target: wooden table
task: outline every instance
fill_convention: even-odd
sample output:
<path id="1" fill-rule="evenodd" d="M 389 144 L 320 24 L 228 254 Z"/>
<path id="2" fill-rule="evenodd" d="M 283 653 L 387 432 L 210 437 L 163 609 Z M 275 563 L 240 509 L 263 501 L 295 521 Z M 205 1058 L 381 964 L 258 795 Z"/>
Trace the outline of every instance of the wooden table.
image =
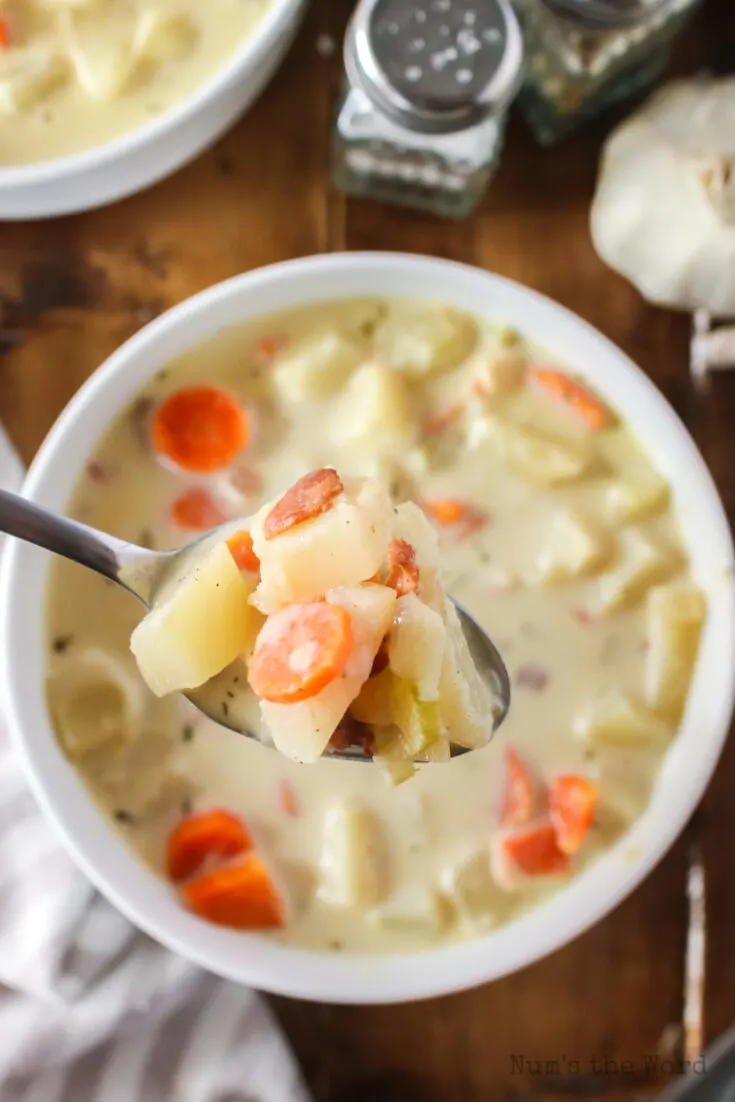
<path id="1" fill-rule="evenodd" d="M 732 515 L 735 499 L 731 432 L 735 423 L 735 380 L 720 375 L 705 396 L 696 396 L 688 376 L 689 319 L 647 306 L 629 285 L 606 269 L 592 251 L 587 224 L 599 150 L 610 120 L 549 153 L 537 150 L 520 124 L 512 124 L 502 168 L 483 209 L 473 221 L 459 225 L 367 203 L 346 202 L 329 189 L 327 171 L 331 113 L 340 78 L 339 52 L 327 59 L 316 48 L 320 34 L 341 41 L 350 0 L 314 0 L 299 39 L 277 79 L 247 118 L 207 154 L 163 185 L 104 210 L 52 222 L 2 226 L 0 233 L 0 413 L 27 461 L 74 390 L 116 346 L 156 314 L 216 281 L 269 262 L 327 250 L 381 248 L 414 251 L 469 261 L 537 288 L 574 310 L 617 342 L 663 389 L 700 444 Z M 735 747 L 731 742 L 702 806 L 684 835 L 645 883 L 605 921 L 554 956 L 501 982 L 443 1000 L 388 1008 L 347 1008 L 273 1000 L 318 1102 L 491 1102 L 571 1096 L 608 1099 L 650 1097 L 666 1082 L 670 1067 L 655 1060 L 693 1054 L 735 1020 L 735 879 L 733 869 Z M 690 913 L 686 890 L 688 870 L 700 851 L 706 871 L 708 965 L 702 1012 L 684 1021 L 685 951 Z M 735 50 L 734 0 L 709 0 L 677 58 L 681 71 L 732 66 Z"/>

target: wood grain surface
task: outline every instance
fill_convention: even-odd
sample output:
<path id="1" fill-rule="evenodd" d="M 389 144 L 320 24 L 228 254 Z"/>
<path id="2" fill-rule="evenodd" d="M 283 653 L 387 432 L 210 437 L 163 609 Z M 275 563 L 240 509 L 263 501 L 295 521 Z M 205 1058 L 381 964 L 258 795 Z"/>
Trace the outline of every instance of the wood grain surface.
<path id="1" fill-rule="evenodd" d="M 45 223 L 9 224 L 0 227 L 0 416 L 28 461 L 60 410 L 81 383 L 115 347 L 156 314 L 214 282 L 264 263 L 336 249 L 386 248 L 453 257 L 512 277 L 552 296 L 598 327 L 633 357 L 667 395 L 694 434 L 714 474 L 732 517 L 735 513 L 735 379 L 720 374 L 705 394 L 696 395 L 688 374 L 689 319 L 646 305 L 634 290 L 596 259 L 587 230 L 600 144 L 614 117 L 551 151 L 538 150 L 517 120 L 511 126 L 501 170 L 481 211 L 472 221 L 459 225 L 366 202 L 346 202 L 329 188 L 329 126 L 340 81 L 339 50 L 327 59 L 316 49 L 318 35 L 341 40 L 350 0 L 314 0 L 298 40 L 275 81 L 249 115 L 211 151 L 158 187 L 101 211 Z M 696 1051 L 735 1020 L 735 877 L 733 873 L 735 750 L 732 739 L 702 806 L 684 835 L 645 883 L 609 917 L 571 945 L 523 972 L 478 990 L 435 1001 L 387 1008 L 345 1008 L 273 999 L 318 1102 L 516 1102 L 564 1098 L 631 1099 L 652 1097 L 670 1077 L 673 1060 Z M 703 1008 L 684 1026 L 688 869 L 698 846 L 704 857 L 707 893 L 707 972 Z M 708 0 L 674 62 L 680 71 L 735 68 L 735 2 Z"/>

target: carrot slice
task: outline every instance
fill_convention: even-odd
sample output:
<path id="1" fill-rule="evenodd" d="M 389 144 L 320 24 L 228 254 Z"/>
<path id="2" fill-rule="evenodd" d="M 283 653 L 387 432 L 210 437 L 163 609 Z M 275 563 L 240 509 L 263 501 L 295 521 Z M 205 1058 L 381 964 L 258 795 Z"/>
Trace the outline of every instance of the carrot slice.
<path id="1" fill-rule="evenodd" d="M 154 413 L 151 425 L 151 437 L 154 450 L 187 472 L 203 474 L 215 472 L 231 464 L 249 443 L 251 433 L 248 415 L 235 398 L 225 390 L 213 386 L 199 385 L 184 387 L 176 391 L 160 403 Z"/>
<path id="2" fill-rule="evenodd" d="M 253 548 L 253 541 L 249 531 L 244 530 L 237 532 L 226 541 L 229 549 L 239 569 L 253 573 L 258 573 L 260 569 L 260 562 Z"/>
<path id="3" fill-rule="evenodd" d="M 244 824 L 238 817 L 226 810 L 215 809 L 185 817 L 179 821 L 170 834 L 167 842 L 166 861 L 168 874 L 171 879 L 178 882 L 189 878 L 199 871 L 207 859 L 212 857 L 231 858 L 252 848 L 252 839 Z"/>
<path id="4" fill-rule="evenodd" d="M 585 386 L 557 369 L 537 367 L 531 370 L 531 377 L 546 390 L 560 399 L 584 420 L 591 429 L 598 431 L 607 427 L 613 422 L 613 415 L 610 409 Z"/>
<path id="5" fill-rule="evenodd" d="M 263 529 L 265 539 L 269 540 L 289 530 L 297 525 L 315 517 L 331 508 L 334 500 L 343 490 L 343 485 L 336 471 L 331 468 L 323 468 L 306 475 L 293 485 L 272 508 L 265 519 Z"/>
<path id="6" fill-rule="evenodd" d="M 419 587 L 419 569 L 416 563 L 416 556 L 415 549 L 407 541 L 400 539 L 392 539 L 388 549 L 388 577 L 386 581 L 387 586 L 394 589 L 399 597 L 411 593 L 418 593 Z"/>
<path id="7" fill-rule="evenodd" d="M 249 669 L 249 683 L 258 697 L 271 702 L 286 704 L 309 699 L 317 694 L 343 672 L 352 652 L 354 643 L 351 619 L 345 608 L 320 601 L 290 605 L 269 616 L 257 637 Z"/>
<path id="8" fill-rule="evenodd" d="M 228 519 L 217 502 L 210 493 L 202 488 L 194 487 L 181 494 L 172 504 L 170 514 L 172 523 L 178 527 L 195 531 L 207 531 L 224 523 Z"/>
<path id="9" fill-rule="evenodd" d="M 573 854 L 579 850 L 592 824 L 598 802 L 598 790 L 596 785 L 587 778 L 577 775 L 565 775 L 557 778 L 550 787 L 549 798 L 550 814 L 555 831 L 559 849 L 566 854 Z"/>
<path id="10" fill-rule="evenodd" d="M 283 902 L 264 863 L 256 853 L 251 852 L 235 864 L 201 876 L 187 882 L 181 889 L 183 899 L 195 914 L 213 923 L 243 930 L 251 930 L 283 927 L 285 919 L 285 914 Z"/>
<path id="11" fill-rule="evenodd" d="M 538 796 L 538 789 L 533 777 L 518 754 L 511 747 L 505 750 L 505 772 L 500 814 L 500 825 L 506 827 L 526 825 L 533 818 L 536 808 Z"/>
<path id="12" fill-rule="evenodd" d="M 454 528 L 464 536 L 472 534 L 486 525 L 490 519 L 487 513 L 464 501 L 453 499 L 432 499 L 424 502 L 423 506 L 425 510 L 433 520 L 443 527 Z"/>
<path id="13" fill-rule="evenodd" d="M 5 19 L 0 18 L 0 48 L 4 48 L 11 45 L 11 36 L 8 23 Z"/>
<path id="14" fill-rule="evenodd" d="M 533 827 L 528 830 L 508 835 L 501 840 L 501 847 L 504 854 L 516 867 L 528 876 L 561 874 L 567 872 L 570 864 L 569 856 L 559 848 L 554 827 L 550 824 Z"/>

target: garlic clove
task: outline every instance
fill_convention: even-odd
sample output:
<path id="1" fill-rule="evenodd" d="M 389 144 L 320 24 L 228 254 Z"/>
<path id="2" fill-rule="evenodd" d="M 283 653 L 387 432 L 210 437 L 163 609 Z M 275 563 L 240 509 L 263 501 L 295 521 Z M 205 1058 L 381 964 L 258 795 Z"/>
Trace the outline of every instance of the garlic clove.
<path id="1" fill-rule="evenodd" d="M 649 301 L 674 308 L 690 310 L 703 307 L 716 316 L 735 315 L 735 77 L 720 81 L 681 81 L 672 83 L 650 99 L 637 114 L 617 128 L 607 142 L 601 162 L 597 189 L 589 217 L 594 248 L 607 264 L 628 278 Z"/>

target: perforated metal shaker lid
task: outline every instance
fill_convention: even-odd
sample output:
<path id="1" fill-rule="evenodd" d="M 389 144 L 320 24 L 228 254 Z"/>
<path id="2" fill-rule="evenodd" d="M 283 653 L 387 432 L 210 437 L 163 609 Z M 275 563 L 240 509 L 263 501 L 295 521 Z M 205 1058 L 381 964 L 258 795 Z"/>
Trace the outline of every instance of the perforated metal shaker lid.
<path id="1" fill-rule="evenodd" d="M 505 108 L 518 90 L 522 73 L 523 45 L 519 24 L 509 0 L 360 0 L 347 31 L 344 52 L 346 70 L 351 83 L 365 93 L 378 109 L 398 124 L 417 132 L 441 134 L 464 129 Z"/>
<path id="2" fill-rule="evenodd" d="M 564 18 L 591 29 L 610 30 L 634 27 L 654 15 L 668 4 L 670 0 L 541 0 L 547 8 Z"/>

